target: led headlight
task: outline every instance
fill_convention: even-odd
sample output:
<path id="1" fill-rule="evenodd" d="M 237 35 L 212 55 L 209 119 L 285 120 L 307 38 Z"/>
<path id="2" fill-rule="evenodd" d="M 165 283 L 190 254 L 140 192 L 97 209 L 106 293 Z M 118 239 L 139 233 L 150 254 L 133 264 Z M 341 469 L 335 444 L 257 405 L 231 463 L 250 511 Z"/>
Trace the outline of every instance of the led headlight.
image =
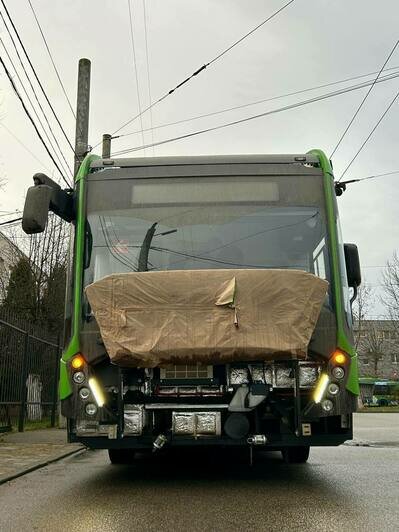
<path id="1" fill-rule="evenodd" d="M 78 371 L 74 373 L 72 378 L 75 383 L 79 384 L 83 383 L 85 379 L 85 375 L 84 372 L 80 371 Z"/>
<path id="2" fill-rule="evenodd" d="M 340 388 L 339 388 L 338 384 L 334 383 L 330 383 L 328 387 L 328 393 L 333 396 L 335 396 L 340 392 Z"/>
<path id="3" fill-rule="evenodd" d="M 327 412 L 331 412 L 333 409 L 333 402 L 327 399 L 323 401 L 322 401 L 321 405 L 324 411 Z"/>
<path id="4" fill-rule="evenodd" d="M 85 408 L 86 413 L 91 416 L 96 414 L 98 409 L 97 410 L 97 406 L 93 403 L 88 403 Z"/>
<path id="5" fill-rule="evenodd" d="M 345 371 L 343 367 L 337 366 L 332 369 L 332 375 L 338 380 L 342 379 L 344 377 L 345 373 Z"/>
<path id="6" fill-rule="evenodd" d="M 87 400 L 90 395 L 90 390 L 87 388 L 81 388 L 79 391 L 79 395 L 82 400 Z"/>

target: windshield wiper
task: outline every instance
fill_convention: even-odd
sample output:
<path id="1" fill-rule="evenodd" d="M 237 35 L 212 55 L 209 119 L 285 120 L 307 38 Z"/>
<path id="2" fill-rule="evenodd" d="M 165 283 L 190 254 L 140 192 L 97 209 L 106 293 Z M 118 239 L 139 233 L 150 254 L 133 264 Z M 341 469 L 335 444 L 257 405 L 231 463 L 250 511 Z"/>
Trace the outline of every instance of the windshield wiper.
<path id="1" fill-rule="evenodd" d="M 147 231 L 143 241 L 141 247 L 138 260 L 138 271 L 140 272 L 144 271 L 148 271 L 148 261 L 149 251 L 151 246 L 152 240 L 154 236 L 158 222 L 155 222 Z"/>

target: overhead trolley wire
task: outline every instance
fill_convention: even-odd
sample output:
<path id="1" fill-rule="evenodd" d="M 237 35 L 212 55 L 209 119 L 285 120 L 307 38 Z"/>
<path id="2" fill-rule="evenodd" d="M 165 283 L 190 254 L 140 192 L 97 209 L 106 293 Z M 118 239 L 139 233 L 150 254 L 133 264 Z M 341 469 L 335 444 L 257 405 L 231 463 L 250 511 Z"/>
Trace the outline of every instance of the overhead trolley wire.
<path id="1" fill-rule="evenodd" d="M 8 133 L 8 134 L 16 140 L 38 163 L 45 169 L 50 173 L 52 172 L 41 160 L 37 158 L 37 157 L 24 142 L 15 135 L 5 124 L 0 121 L 0 127 L 4 128 Z"/>
<path id="2" fill-rule="evenodd" d="M 59 151 L 69 173 L 73 176 L 72 172 L 54 133 L 34 87 L 23 62 L 14 38 L 1 12 L 0 11 L 0 16 L 5 26 L 13 46 L 19 62 L 30 86 L 32 92 L 46 123 L 52 137 Z M 28 93 L 13 61 L 3 41 L 0 36 L 0 41 L 13 68 L 24 92 L 29 102 L 38 121 L 44 132 L 51 147 L 57 155 L 57 158 L 65 172 L 65 168 L 61 162 L 60 158 L 41 120 Z"/>
<path id="3" fill-rule="evenodd" d="M 386 65 L 390 59 L 399 43 L 399 40 L 397 40 L 381 68 L 369 89 L 363 98 L 361 102 L 345 129 L 338 141 L 331 154 L 330 160 L 342 142 L 346 134 L 350 128 L 357 116 L 373 89 L 378 80 Z"/>
<path id="4" fill-rule="evenodd" d="M 69 107 L 74 118 L 76 121 L 76 115 L 61 78 L 59 72 L 55 63 L 46 38 L 43 31 L 34 8 L 30 0 L 28 0 L 31 9 L 37 25 L 41 35 L 49 56 L 53 67 L 60 85 L 66 99 Z"/>
<path id="5" fill-rule="evenodd" d="M 398 98 L 399 96 L 399 91 L 398 91 L 376 123 L 372 129 L 369 134 L 363 142 L 343 172 L 338 182 L 341 182 L 342 179 L 351 166 L 363 149 L 376 130 Z"/>
<path id="6" fill-rule="evenodd" d="M 148 36 L 147 27 L 147 16 L 146 5 L 145 0 L 142 0 L 143 10 L 144 29 L 145 41 L 145 52 L 146 56 L 147 74 L 147 80 L 148 94 L 150 107 L 149 114 L 150 112 L 150 117 L 151 139 L 153 143 L 154 141 L 153 115 L 151 107 L 152 102 L 151 87 L 150 75 L 149 58 Z M 153 156 L 155 151 L 153 146 Z"/>
<path id="7" fill-rule="evenodd" d="M 38 136 L 49 156 L 55 166 L 59 172 L 62 178 L 69 188 L 71 185 L 65 177 L 53 155 L 49 149 L 40 132 L 29 111 L 18 90 L 8 69 L 1 56 L 0 57 L 0 62 L 4 69 L 12 87 L 15 93 L 20 101 L 23 108 L 25 112 L 33 126 Z"/>
<path id="8" fill-rule="evenodd" d="M 362 88 L 372 83 L 372 81 L 368 81 L 323 94 L 315 97 L 282 107 L 240 119 L 204 129 L 156 142 L 154 145 L 156 146 L 192 137 L 198 135 L 214 131 L 253 120 L 270 115 L 297 108 L 333 97 Z M 114 156 L 142 150 L 145 146 L 138 146 L 125 149 L 118 151 L 113 154 Z M 378 83 L 399 77 L 399 72 L 395 72 L 384 77 L 379 78 Z M 151 147 L 151 144 L 146 144 L 145 148 Z"/>
<path id="9" fill-rule="evenodd" d="M 21 39 L 18 31 L 11 17 L 4 0 L 0 0 L 14 31 L 16 35 L 20 45 L 31 68 L 37 82 L 56 121 L 68 144 L 74 154 L 75 154 L 74 148 L 70 140 L 64 129 L 60 120 L 52 105 L 42 84 L 38 76 L 35 68 L 32 63 L 25 47 Z"/>
<path id="10" fill-rule="evenodd" d="M 0 227 L 1 226 L 7 225 L 12 223 L 21 221 L 22 219 L 22 217 L 18 217 L 20 218 L 17 218 L 10 220 L 5 221 L 0 223 Z"/>
<path id="11" fill-rule="evenodd" d="M 112 133 L 112 136 L 131 123 L 143 114 L 168 97 L 188 82 L 222 57 L 261 27 L 272 19 L 294 2 L 296 0 L 291 0 L 284 5 L 239 39 L 230 45 L 211 60 L 200 67 L 190 75 L 148 106 L 140 113 L 132 117 Z M 95 146 L 96 148 L 101 142 Z"/>
<path id="12" fill-rule="evenodd" d="M 142 112 L 140 94 L 138 78 L 138 72 L 136 56 L 135 47 L 133 28 L 132 15 L 132 9 L 131 0 L 127 0 L 129 15 L 130 31 L 132 50 L 133 63 L 135 79 L 136 87 L 137 97 L 139 112 L 142 139 L 143 145 L 145 141 L 144 138 Z"/>
<path id="13" fill-rule="evenodd" d="M 370 73 L 356 76 L 303 89 L 275 96 L 236 106 L 231 107 L 208 113 L 197 115 L 176 121 L 154 126 L 152 129 L 159 129 L 171 126 L 189 122 L 200 119 L 221 114 L 235 110 L 237 110 L 264 103 L 292 96 L 301 94 L 322 88 L 341 84 L 350 81 L 352 81 L 377 74 L 377 72 L 372 72 Z M 395 70 L 396 72 L 379 78 L 378 82 L 390 80 L 399 75 L 399 67 L 398 66 L 387 69 L 385 69 L 384 72 Z M 116 139 L 137 134 L 141 132 L 140 130 L 130 132 L 113 137 Z M 374 83 L 374 78 L 366 83 L 360 87 L 362 88 Z M 145 132 L 150 131 L 152 128 L 148 128 L 143 130 Z M 393 74 L 392 78 L 388 77 Z"/>

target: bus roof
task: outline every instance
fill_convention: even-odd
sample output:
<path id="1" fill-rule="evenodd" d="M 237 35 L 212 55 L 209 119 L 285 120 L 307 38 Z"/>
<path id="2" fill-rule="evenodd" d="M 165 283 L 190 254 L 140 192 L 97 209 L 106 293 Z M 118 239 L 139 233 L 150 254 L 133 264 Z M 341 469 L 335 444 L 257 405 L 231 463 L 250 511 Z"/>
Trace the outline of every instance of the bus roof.
<path id="1" fill-rule="evenodd" d="M 119 158 L 103 159 L 96 159 L 91 164 L 91 168 L 122 167 L 159 166 L 166 166 L 171 165 L 175 166 L 221 164 L 278 164 L 309 165 L 319 165 L 319 160 L 315 155 L 309 154 L 294 154 L 290 155 L 282 154 L 269 155 L 261 154 L 244 154 L 240 155 L 213 155 L 191 156 L 148 157 Z"/>

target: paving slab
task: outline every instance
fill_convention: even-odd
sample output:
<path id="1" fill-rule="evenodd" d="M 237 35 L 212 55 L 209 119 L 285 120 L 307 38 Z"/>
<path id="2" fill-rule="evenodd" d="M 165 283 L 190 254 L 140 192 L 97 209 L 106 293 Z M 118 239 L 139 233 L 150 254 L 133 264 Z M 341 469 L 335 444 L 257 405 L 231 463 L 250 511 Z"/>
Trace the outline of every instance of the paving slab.
<path id="1" fill-rule="evenodd" d="M 78 452 L 82 452 L 85 448 L 79 444 L 71 444 L 67 443 L 65 430 L 53 429 L 45 429 L 41 430 L 28 431 L 21 433 L 16 433 L 4 434 L 0 436 L 0 484 L 8 481 L 53 462 L 70 455 Z"/>

